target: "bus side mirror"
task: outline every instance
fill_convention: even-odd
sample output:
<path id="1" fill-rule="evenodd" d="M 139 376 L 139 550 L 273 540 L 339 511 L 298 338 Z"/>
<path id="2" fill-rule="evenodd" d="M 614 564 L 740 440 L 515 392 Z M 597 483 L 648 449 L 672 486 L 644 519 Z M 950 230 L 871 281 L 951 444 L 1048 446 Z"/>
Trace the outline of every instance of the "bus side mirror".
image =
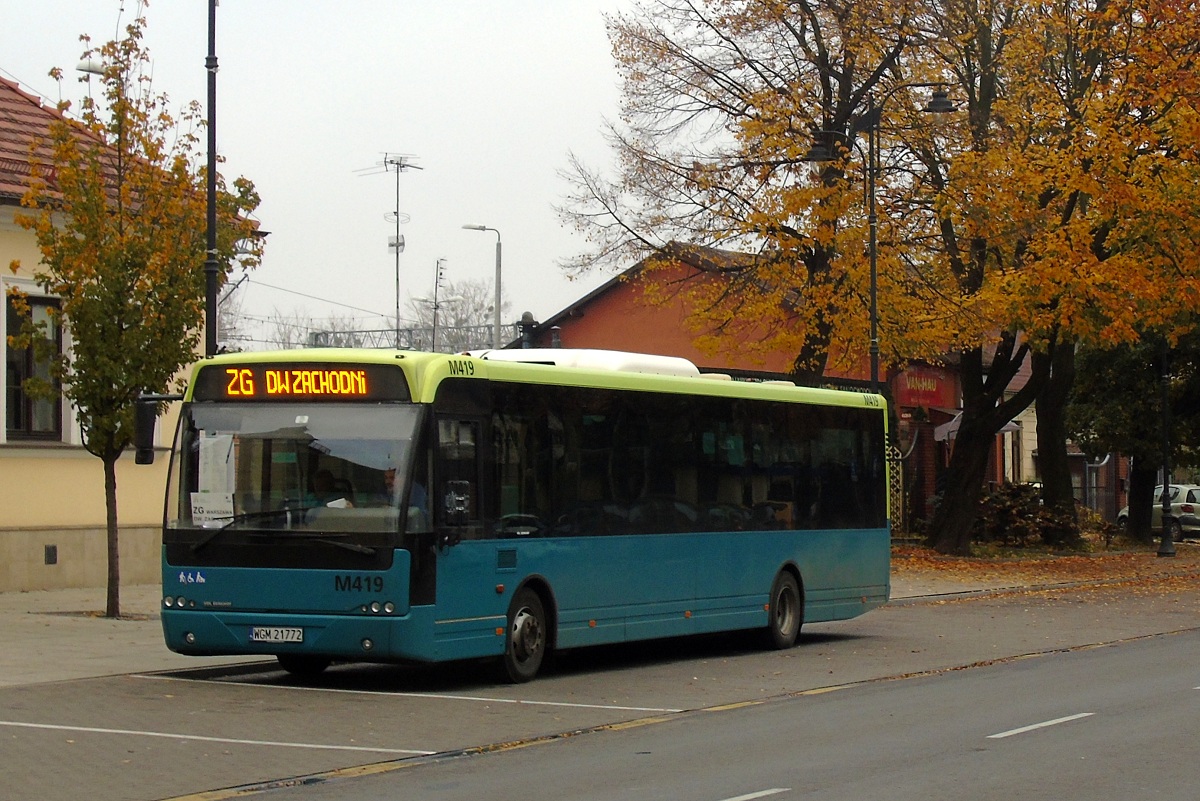
<path id="1" fill-rule="evenodd" d="M 173 394 L 141 394 L 135 402 L 134 415 L 134 435 L 135 463 L 140 465 L 145 464 L 154 464 L 154 439 L 155 425 L 158 414 L 158 403 L 166 401 L 178 401 L 183 399 L 183 395 Z"/>
<path id="2" fill-rule="evenodd" d="M 134 431 L 135 463 L 141 465 L 154 464 L 154 434 L 157 415 L 157 401 L 139 397 L 135 404 L 135 424 Z"/>

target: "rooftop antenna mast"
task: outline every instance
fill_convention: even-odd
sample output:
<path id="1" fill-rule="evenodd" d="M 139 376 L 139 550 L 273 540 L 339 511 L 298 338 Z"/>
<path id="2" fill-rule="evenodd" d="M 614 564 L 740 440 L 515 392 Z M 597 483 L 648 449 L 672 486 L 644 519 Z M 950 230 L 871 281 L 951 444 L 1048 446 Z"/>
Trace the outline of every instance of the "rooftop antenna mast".
<path id="1" fill-rule="evenodd" d="M 360 171 L 364 174 L 377 174 L 381 167 L 383 171 L 396 172 L 395 210 L 384 217 L 390 222 L 394 221 L 395 231 L 389 242 L 389 249 L 395 253 L 395 293 L 394 348 L 400 349 L 400 296 L 401 292 L 400 269 L 400 256 L 405 246 L 404 238 L 400 233 L 401 224 L 409 222 L 411 216 L 400 213 L 400 175 L 409 169 L 424 169 L 412 163 L 413 156 L 407 154 L 389 153 L 385 152 L 383 161 L 366 170 Z"/>
<path id="2" fill-rule="evenodd" d="M 436 260 L 435 274 L 434 295 L 432 307 L 432 323 L 431 344 L 430 351 L 436 353 L 437 351 L 437 337 L 439 302 L 439 291 L 444 275 L 444 264 L 446 259 L 440 258 Z"/>

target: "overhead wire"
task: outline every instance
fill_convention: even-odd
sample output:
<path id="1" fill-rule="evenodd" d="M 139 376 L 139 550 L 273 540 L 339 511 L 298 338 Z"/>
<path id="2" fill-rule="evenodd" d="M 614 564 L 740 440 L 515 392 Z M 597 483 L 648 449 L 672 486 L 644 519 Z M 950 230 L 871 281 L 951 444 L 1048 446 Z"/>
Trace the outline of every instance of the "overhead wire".
<path id="1" fill-rule="evenodd" d="M 382 317 L 389 316 L 374 310 L 366 309 L 348 304 L 335 301 L 325 298 L 270 284 L 252 278 L 247 282 L 253 285 L 257 285 L 329 304 L 367 313 L 373 316 Z"/>

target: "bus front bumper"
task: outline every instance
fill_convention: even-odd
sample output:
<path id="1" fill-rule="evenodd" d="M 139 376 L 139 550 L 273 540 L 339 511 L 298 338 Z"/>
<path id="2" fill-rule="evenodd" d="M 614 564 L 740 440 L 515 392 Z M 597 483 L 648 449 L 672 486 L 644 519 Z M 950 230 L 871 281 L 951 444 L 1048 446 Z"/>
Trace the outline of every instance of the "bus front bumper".
<path id="1" fill-rule="evenodd" d="M 433 629 L 428 620 L 420 626 L 420 619 L 426 615 L 424 608 L 413 608 L 407 615 L 384 617 L 353 615 L 294 614 L 176 610 L 162 610 L 161 616 L 166 646 L 176 653 L 196 656 L 306 654 L 354 661 L 379 661 L 402 660 L 428 661 L 435 658 L 431 641 L 413 634 Z"/>

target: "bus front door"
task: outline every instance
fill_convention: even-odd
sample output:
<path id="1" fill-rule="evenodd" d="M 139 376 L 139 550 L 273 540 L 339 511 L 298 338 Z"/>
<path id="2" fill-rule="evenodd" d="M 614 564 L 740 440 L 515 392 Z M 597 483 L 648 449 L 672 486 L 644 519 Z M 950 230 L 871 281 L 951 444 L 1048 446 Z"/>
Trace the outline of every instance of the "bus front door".
<path id="1" fill-rule="evenodd" d="M 496 635 L 506 613 L 506 601 L 497 590 L 495 542 L 484 539 L 479 459 L 483 456 L 480 435 L 482 428 L 480 419 L 444 416 L 437 419 L 437 441 L 435 450 L 433 512 L 438 545 L 435 636 L 441 658 L 463 658 L 501 652 L 504 640 Z"/>

